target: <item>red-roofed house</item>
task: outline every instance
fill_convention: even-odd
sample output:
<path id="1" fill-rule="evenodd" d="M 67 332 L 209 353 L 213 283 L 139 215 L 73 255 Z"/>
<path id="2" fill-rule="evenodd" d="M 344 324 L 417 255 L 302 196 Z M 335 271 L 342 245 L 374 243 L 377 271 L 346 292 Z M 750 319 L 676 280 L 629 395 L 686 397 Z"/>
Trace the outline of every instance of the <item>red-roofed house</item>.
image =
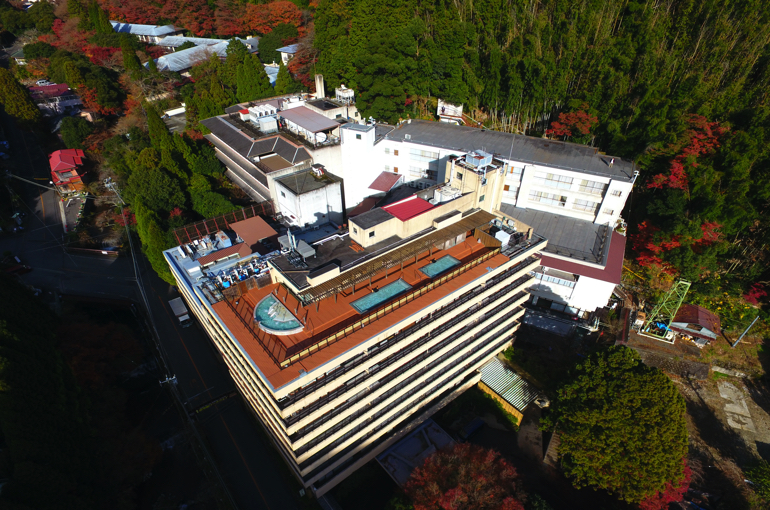
<path id="1" fill-rule="evenodd" d="M 683 304 L 679 309 L 671 325 L 671 329 L 682 335 L 691 337 L 696 344 L 701 348 L 708 344 L 709 341 L 715 340 L 721 332 L 721 322 L 719 316 L 700 306 L 689 304 Z"/>
<path id="2" fill-rule="evenodd" d="M 67 112 L 76 108 L 82 105 L 80 98 L 71 90 L 67 84 L 54 84 L 52 85 L 29 87 L 31 97 L 45 116 L 53 116 Z"/>
<path id="3" fill-rule="evenodd" d="M 49 157 L 49 163 L 51 170 L 52 180 L 63 195 L 83 191 L 84 187 L 81 176 L 78 171 L 78 167 L 83 166 L 84 155 L 83 151 L 79 149 L 67 149 L 53 152 Z"/>

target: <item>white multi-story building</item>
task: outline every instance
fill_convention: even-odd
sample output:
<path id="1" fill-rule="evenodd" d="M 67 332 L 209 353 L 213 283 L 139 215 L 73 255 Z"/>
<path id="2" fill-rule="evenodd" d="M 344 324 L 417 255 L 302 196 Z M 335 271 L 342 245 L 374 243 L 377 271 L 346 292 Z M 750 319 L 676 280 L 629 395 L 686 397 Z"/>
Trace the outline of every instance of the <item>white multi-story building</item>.
<path id="1" fill-rule="evenodd" d="M 222 232 L 163 252 L 183 297 L 224 358 L 239 389 L 299 481 L 320 496 L 480 379 L 479 368 L 512 342 L 539 260 L 537 255 L 548 242 L 538 236 L 521 232 L 504 242 L 490 234 L 497 216 L 480 205 L 476 191 L 461 194 L 447 186 L 437 204 L 433 189 L 351 218 L 349 232 L 327 234 L 321 238 L 280 238 L 281 244 L 293 248 L 285 255 L 261 255 L 252 249 L 259 241 L 276 233 L 257 218 L 228 225 L 234 233 Z"/>

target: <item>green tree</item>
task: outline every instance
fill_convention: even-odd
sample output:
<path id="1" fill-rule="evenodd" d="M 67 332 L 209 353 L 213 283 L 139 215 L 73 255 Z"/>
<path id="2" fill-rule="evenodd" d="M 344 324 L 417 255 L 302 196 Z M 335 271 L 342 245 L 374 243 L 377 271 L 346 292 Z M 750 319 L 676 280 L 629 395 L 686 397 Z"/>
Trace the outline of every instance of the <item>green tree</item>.
<path id="1" fill-rule="evenodd" d="M 245 45 L 239 39 L 231 38 L 226 49 L 226 59 L 222 71 L 219 75 L 221 80 L 228 88 L 233 89 L 236 87 L 237 71 L 242 64 L 249 53 Z"/>
<path id="2" fill-rule="evenodd" d="M 233 211 L 237 208 L 228 200 L 224 196 L 213 191 L 211 185 L 208 180 L 204 175 L 197 174 L 192 176 L 188 190 L 191 199 L 193 210 L 205 218 L 209 218 Z"/>
<path id="3" fill-rule="evenodd" d="M 56 18 L 54 14 L 54 9 L 52 4 L 46 1 L 36 2 L 28 9 L 27 14 L 34 20 L 36 29 L 41 32 L 50 32 L 54 21 Z"/>
<path id="4" fill-rule="evenodd" d="M 281 23 L 270 32 L 261 37 L 259 41 L 259 57 L 262 62 L 267 64 L 280 62 L 281 58 L 280 53 L 275 50 L 284 46 L 288 41 L 296 39 L 298 36 L 297 28 L 293 24 Z"/>
<path id="5" fill-rule="evenodd" d="M 149 71 L 154 74 L 158 72 L 157 63 L 156 64 L 156 59 L 152 58 L 149 58 L 148 63 L 147 61 Z"/>
<path id="6" fill-rule="evenodd" d="M 121 49 L 123 60 L 123 64 L 126 71 L 130 73 L 135 73 L 140 71 L 143 69 L 141 64 L 131 43 L 130 37 L 124 35 L 121 39 Z"/>
<path id="7" fill-rule="evenodd" d="M 20 84 L 9 70 L 0 68 L 0 103 L 8 114 L 13 117 L 24 126 L 30 127 L 40 121 L 42 114 L 30 97 L 27 89 Z"/>
<path id="8" fill-rule="evenodd" d="M 133 203 L 137 202 L 153 212 L 166 213 L 176 207 L 185 208 L 185 196 L 177 180 L 161 167 L 161 155 L 154 149 L 144 149 L 139 155 L 133 166 L 128 182 L 126 197 Z"/>
<path id="9" fill-rule="evenodd" d="M 290 94 L 301 90 L 301 84 L 292 77 L 286 66 L 280 64 L 278 75 L 277 75 L 274 89 L 276 95 L 281 95 Z"/>
<path id="10" fill-rule="evenodd" d="M 271 96 L 273 91 L 264 67 L 255 55 L 247 55 L 244 60 L 242 65 L 238 67 L 237 76 L 237 98 L 239 102 L 247 102 Z"/>
<path id="11" fill-rule="evenodd" d="M 194 43 L 190 41 L 185 41 L 182 45 L 176 48 L 175 49 L 176 52 L 185 50 L 186 49 L 192 48 L 196 47 L 195 43 Z"/>
<path id="12" fill-rule="evenodd" d="M 56 49 L 48 43 L 42 42 L 36 42 L 24 46 L 24 51 L 25 59 L 30 60 L 38 58 L 46 58 L 50 57 L 55 53 Z"/>
<path id="13" fill-rule="evenodd" d="M 173 150 L 175 146 L 172 136 L 156 109 L 148 103 L 144 103 L 143 107 L 146 114 L 149 137 L 154 148 L 158 150 Z"/>
<path id="14" fill-rule="evenodd" d="M 683 467 L 688 445 L 684 400 L 671 380 L 659 370 L 645 366 L 635 351 L 626 347 L 613 347 L 594 354 L 575 368 L 570 381 L 560 388 L 553 405 L 553 411 L 544 421 L 545 427 L 558 431 L 561 440 L 559 454 L 563 470 L 577 487 L 590 487 L 606 490 L 626 502 L 635 503 L 664 490 L 669 482 L 677 483 L 684 478 Z"/>
<path id="15" fill-rule="evenodd" d="M 72 149 L 83 149 L 83 142 L 93 131 L 93 125 L 82 117 L 67 117 L 62 120 L 60 131 L 62 138 L 66 147 Z"/>

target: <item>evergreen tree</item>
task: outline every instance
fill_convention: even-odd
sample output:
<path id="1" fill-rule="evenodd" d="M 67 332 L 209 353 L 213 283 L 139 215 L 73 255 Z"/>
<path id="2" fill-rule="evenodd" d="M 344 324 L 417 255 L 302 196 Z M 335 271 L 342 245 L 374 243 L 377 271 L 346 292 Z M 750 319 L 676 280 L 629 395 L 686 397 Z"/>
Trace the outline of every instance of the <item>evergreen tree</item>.
<path id="1" fill-rule="evenodd" d="M 38 122 L 41 118 L 41 113 L 30 97 L 27 89 L 18 82 L 9 70 L 0 68 L 0 102 L 6 113 L 13 117 L 23 125 L 29 127 Z"/>
<path id="2" fill-rule="evenodd" d="M 280 64 L 279 72 L 276 78 L 275 87 L 275 95 L 281 95 L 290 94 L 301 90 L 301 84 L 296 81 L 291 75 L 286 66 Z"/>
<path id="3" fill-rule="evenodd" d="M 141 71 L 142 67 L 134 49 L 128 36 L 122 34 L 121 39 L 121 48 L 123 60 L 124 69 L 131 74 Z"/>
<path id="4" fill-rule="evenodd" d="M 149 135 L 153 146 L 157 151 L 168 150 L 172 150 L 176 147 L 174 141 L 170 132 L 158 113 L 152 105 L 145 103 L 143 107 L 146 114 Z"/>
<path id="5" fill-rule="evenodd" d="M 272 90 L 264 67 L 255 55 L 247 55 L 242 65 L 238 67 L 237 78 L 237 98 L 239 102 L 247 102 L 271 96 Z"/>
<path id="6" fill-rule="evenodd" d="M 235 89 L 237 85 L 237 70 L 242 64 L 249 53 L 245 45 L 236 38 L 231 38 L 226 49 L 226 58 L 222 73 L 220 75 L 221 80 L 227 88 Z"/>
<path id="7" fill-rule="evenodd" d="M 152 58 L 151 57 L 148 61 L 148 68 L 151 73 L 157 73 L 158 71 L 156 60 Z"/>
<path id="8" fill-rule="evenodd" d="M 84 149 L 82 143 L 93 131 L 93 125 L 85 119 L 81 117 L 67 117 L 62 120 L 60 131 L 63 141 L 66 147 L 72 149 Z"/>
<path id="9" fill-rule="evenodd" d="M 592 355 L 574 370 L 572 380 L 559 389 L 551 414 L 542 421 L 551 429 L 558 429 L 560 436 L 559 456 L 563 470 L 577 487 L 592 487 L 606 490 L 625 502 L 636 503 L 665 490 L 669 483 L 677 484 L 684 479 L 684 462 L 688 449 L 685 402 L 674 383 L 660 370 L 646 366 L 634 350 L 624 346 L 610 348 Z"/>

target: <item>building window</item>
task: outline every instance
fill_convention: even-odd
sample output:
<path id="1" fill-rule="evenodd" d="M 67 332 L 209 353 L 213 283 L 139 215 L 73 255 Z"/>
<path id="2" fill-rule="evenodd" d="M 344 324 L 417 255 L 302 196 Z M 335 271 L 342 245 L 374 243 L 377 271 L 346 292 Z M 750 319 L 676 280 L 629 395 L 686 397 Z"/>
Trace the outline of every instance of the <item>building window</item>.
<path id="1" fill-rule="evenodd" d="M 485 198 L 485 195 L 481 195 L 479 199 L 479 203 L 483 202 Z"/>
<path id="2" fill-rule="evenodd" d="M 523 170 L 523 168 L 519 167 L 508 166 L 506 173 L 510 175 L 513 175 L 520 176 Z"/>
<path id="3" fill-rule="evenodd" d="M 463 178 L 463 174 L 461 172 L 457 172 L 456 174 L 456 178 L 459 180 L 462 180 Z"/>
<path id="4" fill-rule="evenodd" d="M 385 165 L 385 171 L 389 171 L 388 172 L 390 171 L 390 167 L 389 165 Z"/>
<path id="5" fill-rule="evenodd" d="M 389 148 L 385 148 L 384 151 L 386 155 L 389 155 L 390 154 L 390 150 Z"/>
<path id="6" fill-rule="evenodd" d="M 410 158 L 415 161 L 428 162 L 433 162 L 439 158 L 439 153 L 430 152 L 417 149 L 410 149 Z"/>
<path id="7" fill-rule="evenodd" d="M 604 191 L 607 186 L 603 183 L 587 180 L 582 180 L 580 184 L 579 191 L 581 192 L 601 195 Z"/>
<path id="8" fill-rule="evenodd" d="M 374 238 L 375 236 L 375 231 L 371 231 L 369 234 L 369 238 Z"/>
<path id="9" fill-rule="evenodd" d="M 612 196 L 617 197 L 621 197 L 622 195 L 622 191 L 618 190 L 616 190 L 612 192 Z"/>
<path id="10" fill-rule="evenodd" d="M 394 173 L 398 173 L 399 172 L 398 167 L 394 167 Z"/>
<path id="11" fill-rule="evenodd" d="M 567 197 L 543 192 L 531 190 L 529 196 L 530 201 L 542 203 L 542 204 L 555 207 L 565 207 L 567 199 Z"/>
<path id="12" fill-rule="evenodd" d="M 537 172 L 534 177 L 535 183 L 546 186 L 564 189 L 568 189 L 571 187 L 573 180 L 571 177 L 562 176 L 557 174 L 541 172 Z"/>
<path id="13" fill-rule="evenodd" d="M 614 210 L 606 208 L 603 211 L 604 214 L 609 215 L 614 215 Z"/>
<path id="14" fill-rule="evenodd" d="M 354 234 L 358 234 L 358 231 L 356 227 L 353 227 L 353 232 Z"/>
<path id="15" fill-rule="evenodd" d="M 286 196 L 284 192 L 282 191 L 280 192 L 281 196 L 285 198 Z"/>
<path id="16" fill-rule="evenodd" d="M 394 150 L 394 155 L 397 156 L 399 155 L 399 150 Z"/>
<path id="17" fill-rule="evenodd" d="M 510 191 L 510 186 L 508 185 L 504 185 L 504 191 Z"/>
<path id="18" fill-rule="evenodd" d="M 357 117 L 355 118 L 359 117 L 359 113 L 357 110 L 354 114 L 354 117 Z"/>
<path id="19" fill-rule="evenodd" d="M 361 134 L 356 134 L 356 138 L 357 140 L 361 140 L 362 136 L 361 138 Z"/>
<path id="20" fill-rule="evenodd" d="M 338 119 L 342 117 L 342 114 L 336 114 L 336 117 L 334 118 Z"/>
<path id="21" fill-rule="evenodd" d="M 544 273 L 535 272 L 531 274 L 537 279 L 546 282 L 552 283 L 563 286 L 571 288 L 575 287 L 576 282 L 554 277 L 543 274 Z"/>
<path id="22" fill-rule="evenodd" d="M 594 214 L 599 206 L 599 203 L 589 201 L 585 200 L 576 199 L 573 204 L 573 209 L 581 211 L 588 212 Z"/>

